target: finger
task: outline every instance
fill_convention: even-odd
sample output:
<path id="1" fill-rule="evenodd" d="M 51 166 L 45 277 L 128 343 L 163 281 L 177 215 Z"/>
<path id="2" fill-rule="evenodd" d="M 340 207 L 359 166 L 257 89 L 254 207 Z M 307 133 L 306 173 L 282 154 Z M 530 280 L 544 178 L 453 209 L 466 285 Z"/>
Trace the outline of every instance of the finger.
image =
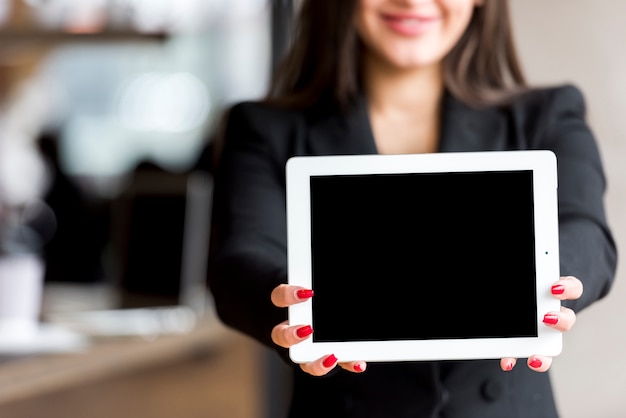
<path id="1" fill-rule="evenodd" d="M 339 363 L 339 366 L 345 370 L 352 372 L 359 373 L 361 373 L 365 371 L 367 367 L 367 363 L 363 361 L 357 361 L 353 362 L 345 362 Z"/>
<path id="2" fill-rule="evenodd" d="M 288 348 L 310 337 L 310 335 L 314 332 L 310 325 L 288 325 L 288 321 L 284 321 L 277 325 L 272 329 L 271 336 L 273 342 L 277 345 L 284 348 Z"/>
<path id="3" fill-rule="evenodd" d="M 551 288 L 551 292 L 553 296 L 561 300 L 573 300 L 577 299 L 581 297 L 583 293 L 583 284 L 580 280 L 575 277 L 571 276 L 564 276 L 554 283 Z"/>
<path id="4" fill-rule="evenodd" d="M 541 372 L 546 372 L 550 367 L 552 363 L 552 357 L 536 355 L 528 358 L 527 364 L 530 369 L 534 371 Z"/>
<path id="5" fill-rule="evenodd" d="M 500 362 L 500 366 L 503 371 L 510 371 L 515 367 L 517 360 L 516 358 L 502 358 Z"/>
<path id="6" fill-rule="evenodd" d="M 331 355 L 321 358 L 313 362 L 301 364 L 300 366 L 303 371 L 314 376 L 322 376 L 326 374 L 332 370 L 337 364 L 337 359 L 332 353 Z"/>
<path id="7" fill-rule="evenodd" d="M 282 284 L 273 289 L 271 296 L 271 300 L 274 305 L 278 307 L 285 307 L 308 300 L 313 296 L 313 291 L 302 287 Z"/>
<path id="8" fill-rule="evenodd" d="M 544 315 L 543 321 L 548 327 L 554 328 L 562 332 L 569 331 L 574 325 L 576 321 L 576 315 L 574 311 L 570 309 L 565 307 L 561 307 L 559 312 L 550 312 Z"/>

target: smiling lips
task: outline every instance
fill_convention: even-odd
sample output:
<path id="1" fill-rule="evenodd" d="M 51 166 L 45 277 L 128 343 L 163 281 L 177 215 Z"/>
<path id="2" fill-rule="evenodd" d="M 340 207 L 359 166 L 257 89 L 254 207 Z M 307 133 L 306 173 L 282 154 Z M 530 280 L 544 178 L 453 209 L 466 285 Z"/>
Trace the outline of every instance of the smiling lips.
<path id="1" fill-rule="evenodd" d="M 429 16 L 422 16 L 402 14 L 393 15 L 389 14 L 382 15 L 382 19 L 391 30 L 396 33 L 405 36 L 417 36 L 426 32 L 437 23 L 440 21 L 441 18 Z"/>

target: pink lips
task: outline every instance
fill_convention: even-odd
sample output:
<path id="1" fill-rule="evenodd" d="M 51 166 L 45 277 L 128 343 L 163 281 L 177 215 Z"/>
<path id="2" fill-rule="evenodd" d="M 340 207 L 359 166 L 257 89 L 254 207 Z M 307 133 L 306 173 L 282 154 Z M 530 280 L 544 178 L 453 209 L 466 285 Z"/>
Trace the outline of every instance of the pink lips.
<path id="1" fill-rule="evenodd" d="M 415 36 L 420 35 L 426 32 L 441 20 L 440 18 L 433 16 L 423 16 L 411 14 L 383 14 L 382 19 L 390 29 L 398 34 L 405 36 Z"/>

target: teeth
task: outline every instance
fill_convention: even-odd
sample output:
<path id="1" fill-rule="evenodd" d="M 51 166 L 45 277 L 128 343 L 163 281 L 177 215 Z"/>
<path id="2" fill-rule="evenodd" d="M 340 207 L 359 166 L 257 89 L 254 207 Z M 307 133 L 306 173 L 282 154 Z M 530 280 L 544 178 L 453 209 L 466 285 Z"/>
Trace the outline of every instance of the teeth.
<path id="1" fill-rule="evenodd" d="M 399 22 L 404 25 L 417 25 L 419 24 L 419 20 L 417 19 L 413 19 L 409 18 L 407 19 L 400 19 Z"/>

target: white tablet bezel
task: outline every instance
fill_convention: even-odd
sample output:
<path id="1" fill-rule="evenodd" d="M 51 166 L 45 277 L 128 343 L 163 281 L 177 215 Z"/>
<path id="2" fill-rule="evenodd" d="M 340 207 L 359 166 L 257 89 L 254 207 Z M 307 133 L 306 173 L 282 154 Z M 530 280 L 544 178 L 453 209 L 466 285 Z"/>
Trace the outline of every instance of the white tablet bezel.
<path id="1" fill-rule="evenodd" d="M 561 352 L 562 336 L 560 332 L 546 326 L 541 322 L 545 313 L 559 310 L 560 302 L 550 294 L 551 284 L 559 278 L 559 264 L 556 157 L 551 151 L 536 150 L 532 151 L 503 151 L 394 155 L 313 156 L 293 157 L 286 164 L 287 194 L 288 261 L 288 284 L 311 289 L 312 283 L 311 262 L 310 195 L 310 176 L 409 173 L 428 173 L 508 171 L 533 170 L 535 254 L 537 286 L 537 337 L 472 339 L 343 342 L 315 342 L 310 338 L 290 347 L 290 358 L 297 363 L 309 362 L 332 353 L 341 361 L 409 361 L 426 360 L 481 359 L 512 357 L 524 358 L 536 354 L 555 356 Z M 312 302 L 310 300 L 288 307 L 289 324 L 312 324 Z"/>

